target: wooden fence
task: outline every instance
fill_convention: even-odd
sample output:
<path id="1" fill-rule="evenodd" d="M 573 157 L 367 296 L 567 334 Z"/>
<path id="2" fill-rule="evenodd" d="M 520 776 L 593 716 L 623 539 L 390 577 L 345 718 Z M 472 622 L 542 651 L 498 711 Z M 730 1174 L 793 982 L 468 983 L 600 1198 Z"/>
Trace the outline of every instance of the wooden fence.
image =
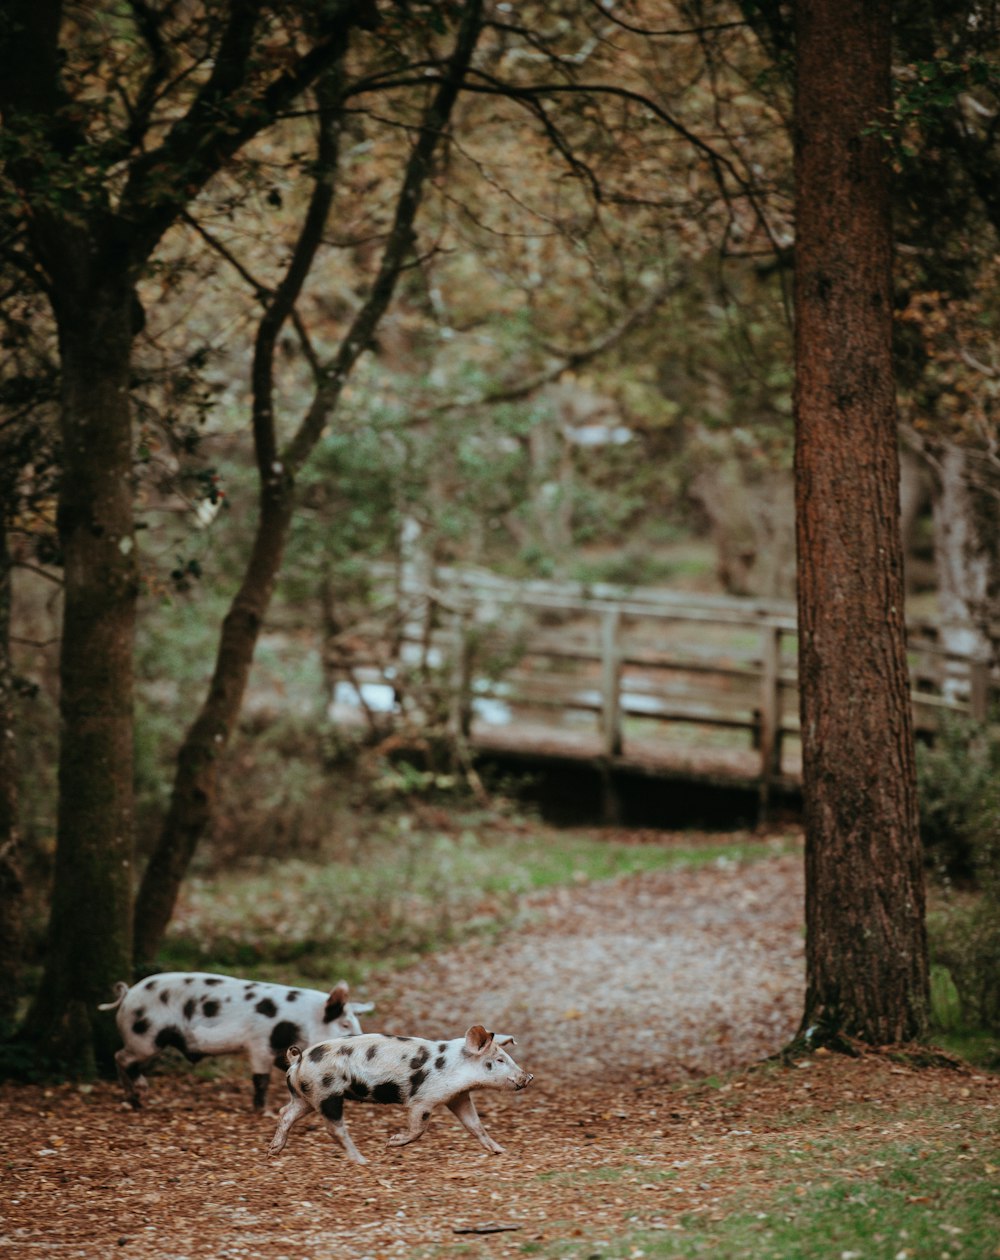
<path id="1" fill-rule="evenodd" d="M 418 717 L 432 706 L 473 746 L 530 737 L 615 767 L 641 755 L 648 764 L 676 759 L 678 742 L 701 752 L 703 761 L 742 749 L 737 776 L 756 783 L 764 813 L 773 788 L 796 781 L 799 733 L 795 611 L 792 604 L 654 589 L 635 590 L 606 584 L 509 580 L 481 571 L 437 569 L 432 579 L 403 571 L 386 599 L 402 613 L 390 659 L 355 654 L 350 666 L 350 684 L 360 695 L 366 682 L 390 688 L 394 703 Z M 999 692 L 996 666 L 947 652 L 935 624 L 923 621 L 908 626 L 915 727 L 920 737 L 931 739 L 948 713 L 985 720 Z M 663 733 L 673 729 L 673 747 Z"/>

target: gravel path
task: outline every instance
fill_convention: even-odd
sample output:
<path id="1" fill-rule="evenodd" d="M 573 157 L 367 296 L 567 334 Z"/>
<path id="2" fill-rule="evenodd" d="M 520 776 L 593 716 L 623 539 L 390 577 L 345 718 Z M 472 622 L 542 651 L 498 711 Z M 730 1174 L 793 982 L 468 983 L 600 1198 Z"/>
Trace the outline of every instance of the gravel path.
<path id="1" fill-rule="evenodd" d="M 770 1055 L 794 1035 L 803 1002 L 802 861 L 796 854 L 754 863 L 724 862 L 700 869 L 646 874 L 530 897 L 519 923 L 499 938 L 476 938 L 422 962 L 398 976 L 395 992 L 379 993 L 375 1019 L 384 1031 L 456 1036 L 474 1021 L 517 1037 L 517 1061 L 550 1081 L 654 1079 L 680 1080 L 721 1071 Z"/>

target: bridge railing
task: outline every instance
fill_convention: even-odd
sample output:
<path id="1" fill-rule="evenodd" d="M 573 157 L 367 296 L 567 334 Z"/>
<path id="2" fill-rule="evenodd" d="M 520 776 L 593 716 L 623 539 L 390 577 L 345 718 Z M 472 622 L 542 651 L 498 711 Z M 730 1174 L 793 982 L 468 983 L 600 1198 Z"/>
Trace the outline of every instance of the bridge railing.
<path id="1" fill-rule="evenodd" d="M 353 686 L 379 682 L 398 698 L 406 692 L 408 677 L 434 678 L 454 731 L 473 741 L 486 729 L 534 722 L 554 730 L 595 736 L 594 755 L 613 763 L 641 748 L 655 758 L 655 744 L 672 728 L 675 739 L 709 742 L 738 739 L 752 752 L 763 805 L 775 783 L 795 777 L 799 735 L 795 608 L 789 603 L 654 589 L 540 580 L 516 581 L 478 570 L 438 568 L 431 574 L 384 570 L 382 578 L 393 582 L 391 599 L 401 615 L 390 666 L 356 654 L 352 671 Z M 908 626 L 914 722 L 918 736 L 931 739 L 948 713 L 985 721 L 1000 692 L 996 665 L 947 651 L 933 622 L 919 621 Z"/>

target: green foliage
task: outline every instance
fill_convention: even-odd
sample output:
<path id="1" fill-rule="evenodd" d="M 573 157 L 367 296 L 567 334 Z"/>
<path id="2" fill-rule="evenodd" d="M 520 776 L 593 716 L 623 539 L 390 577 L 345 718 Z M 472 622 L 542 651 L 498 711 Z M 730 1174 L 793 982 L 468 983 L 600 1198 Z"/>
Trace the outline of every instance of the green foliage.
<path id="1" fill-rule="evenodd" d="M 918 749 L 918 782 L 922 836 L 927 855 L 945 890 L 928 918 L 928 936 L 932 967 L 932 1016 L 936 1029 L 956 1037 L 983 1030 L 993 1035 L 1000 1033 L 1000 745 L 990 736 L 990 728 L 950 721 L 933 747 Z"/>
<path id="2" fill-rule="evenodd" d="M 943 722 L 940 732 L 932 746 L 920 745 L 917 750 L 917 775 L 921 835 L 928 859 L 943 880 L 972 879 L 979 873 L 987 874 L 995 860 L 993 831 L 1000 804 L 1000 742 L 993 737 L 989 728 L 958 719 Z"/>
<path id="3" fill-rule="evenodd" d="M 342 973 L 357 979 L 362 968 L 397 966 L 464 933 L 498 931 L 517 917 L 521 895 L 550 886 L 584 883 L 649 870 L 751 860 L 775 853 L 777 847 L 745 837 L 705 846 L 616 843 L 599 834 L 554 830 L 496 813 L 453 813 L 455 830 L 420 823 L 418 814 L 397 810 L 377 818 L 340 815 L 321 849 L 308 858 L 227 858 L 211 865 L 203 859 L 197 876 L 188 881 L 159 960 L 164 965 L 203 968 L 253 967 L 258 974 L 273 972 L 319 978 Z"/>
<path id="4" fill-rule="evenodd" d="M 811 1260 L 815 1257 L 847 1257 L 868 1260 L 912 1260 L 949 1255 L 986 1256 L 994 1251 L 997 1192 L 994 1179 L 979 1172 L 992 1154 L 991 1116 L 955 1130 L 948 1103 L 929 1097 L 922 1110 L 896 1115 L 896 1130 L 882 1129 L 882 1137 L 873 1140 L 870 1125 L 859 1123 L 851 1133 L 842 1125 L 831 1135 L 815 1116 L 790 1117 L 779 1139 L 756 1140 L 745 1158 L 753 1170 L 742 1193 L 726 1180 L 734 1165 L 721 1169 L 705 1167 L 696 1211 L 678 1211 L 675 1205 L 683 1190 L 670 1184 L 677 1175 L 642 1163 L 612 1163 L 585 1175 L 587 1193 L 606 1203 L 624 1181 L 641 1181 L 653 1189 L 648 1210 L 633 1213 L 610 1233 L 608 1226 L 549 1220 L 545 1229 L 549 1239 L 520 1246 L 521 1254 L 545 1257 L 640 1257 L 685 1260 L 708 1256 L 760 1260 Z M 719 1195 L 724 1195 L 725 1211 L 704 1210 Z"/>

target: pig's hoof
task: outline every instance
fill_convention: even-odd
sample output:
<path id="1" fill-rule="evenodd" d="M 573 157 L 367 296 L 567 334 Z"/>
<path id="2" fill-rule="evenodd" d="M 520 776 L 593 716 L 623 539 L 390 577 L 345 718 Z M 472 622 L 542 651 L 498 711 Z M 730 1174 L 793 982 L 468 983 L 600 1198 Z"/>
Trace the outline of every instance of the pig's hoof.
<path id="1" fill-rule="evenodd" d="M 412 1139 L 407 1133 L 398 1133 L 391 1136 L 388 1140 L 387 1145 L 390 1146 L 402 1146 L 408 1144 Z"/>

